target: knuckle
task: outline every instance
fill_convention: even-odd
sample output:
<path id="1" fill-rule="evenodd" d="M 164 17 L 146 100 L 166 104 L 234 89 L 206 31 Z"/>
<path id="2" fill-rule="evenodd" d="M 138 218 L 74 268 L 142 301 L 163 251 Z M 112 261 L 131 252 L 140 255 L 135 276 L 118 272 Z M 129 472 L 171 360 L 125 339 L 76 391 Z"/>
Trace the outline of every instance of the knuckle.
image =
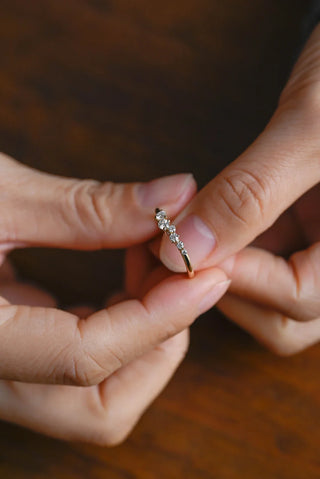
<path id="1" fill-rule="evenodd" d="M 178 360 L 181 361 L 184 359 L 187 354 L 189 348 L 190 342 L 190 338 L 189 331 L 185 329 L 182 334 L 180 333 L 179 343 L 176 345 L 176 349 Z"/>
<path id="2" fill-rule="evenodd" d="M 218 194 L 222 202 L 224 207 L 233 218 L 244 225 L 249 226 L 257 221 L 263 219 L 265 215 L 265 206 L 268 199 L 268 191 L 265 179 L 260 179 L 258 176 L 251 172 L 242 169 L 228 174 L 221 175 L 220 180 L 220 184 L 218 184 L 218 191 L 213 192 L 214 195 Z"/>
<path id="3" fill-rule="evenodd" d="M 287 357 L 293 355 L 298 352 L 298 348 L 293 345 L 294 344 L 288 343 L 286 340 L 285 342 L 281 341 L 277 341 L 275 340 L 267 346 L 270 351 L 274 354 L 280 357 Z"/>
<path id="4" fill-rule="evenodd" d="M 0 159 L 1 163 L 5 163 L 7 165 L 5 166 L 10 165 L 16 166 L 18 164 L 16 160 L 10 156 L 5 153 L 0 151 Z"/>
<path id="5" fill-rule="evenodd" d="M 163 352 L 169 355 L 173 362 L 178 364 L 183 360 L 186 355 L 188 351 L 190 339 L 189 336 L 189 332 L 187 328 L 181 332 L 171 337 L 164 342 L 159 344 L 157 347 L 158 350 Z"/>
<path id="6" fill-rule="evenodd" d="M 106 421 L 105 415 L 99 411 L 94 411 L 94 415 L 91 415 L 91 421 L 86 420 L 85 422 L 79 421 L 82 423 L 77 426 L 77 430 L 72 432 L 69 438 L 71 440 L 78 440 L 104 447 L 114 447 L 124 442 L 134 427 L 134 422 L 130 428 L 127 424 L 124 427 L 121 423 L 117 424 L 113 421 L 110 423 Z"/>
<path id="7" fill-rule="evenodd" d="M 284 315 L 279 314 L 276 319 L 272 333 L 272 335 L 265 343 L 270 351 L 278 356 L 283 357 L 287 357 L 295 354 L 299 352 L 303 347 L 301 343 L 298 335 L 294 334 L 296 324 L 294 320 Z"/>
<path id="8" fill-rule="evenodd" d="M 124 442 L 127 436 L 125 435 L 119 435 L 113 431 L 109 432 L 108 430 L 104 431 L 96 431 L 90 436 L 89 441 L 90 442 L 95 445 L 103 447 L 114 447 L 119 445 Z"/>
<path id="9" fill-rule="evenodd" d="M 292 120 L 292 124 L 296 124 L 301 132 L 301 127 L 303 127 L 304 137 L 306 131 L 308 135 L 308 141 L 311 138 L 319 138 L 318 134 L 320 125 L 320 81 L 311 79 L 307 76 L 302 76 L 298 82 L 291 82 L 283 91 L 279 101 L 278 113 L 289 113 Z"/>
<path id="10" fill-rule="evenodd" d="M 100 400 L 102 405 L 102 414 L 99 412 L 97 425 L 94 429 L 94 433 L 92 438 L 95 443 L 100 445 L 109 447 L 121 444 L 129 435 L 140 417 L 142 411 L 138 414 L 134 414 L 130 411 L 131 407 L 127 411 L 119 408 L 119 404 L 116 398 L 111 397 L 106 399 L 101 398 Z"/>
<path id="11" fill-rule="evenodd" d="M 63 384 L 66 384 L 81 387 L 88 387 L 96 385 L 102 382 L 105 378 L 105 373 L 93 359 L 83 358 L 79 358 L 76 356 L 71 359 L 69 368 L 64 372 L 63 377 Z"/>
<path id="12" fill-rule="evenodd" d="M 315 30 L 311 40 L 307 43 L 300 56 L 280 97 L 280 104 L 293 101 L 295 103 L 302 101 L 303 105 L 306 101 L 308 106 L 313 110 L 314 106 L 319 109 L 320 105 L 320 86 L 319 77 L 320 61 L 319 52 L 320 46 L 319 27 L 315 29 Z"/>
<path id="13" fill-rule="evenodd" d="M 310 264 L 308 270 L 308 276 L 307 280 L 301 273 L 302 271 L 299 266 L 303 262 L 306 266 L 306 255 L 305 251 L 302 251 L 292 254 L 288 261 L 288 265 L 291 271 L 291 275 L 293 279 L 293 287 L 290 289 L 291 293 L 289 300 L 289 305 L 288 312 L 289 316 L 299 321 L 309 321 L 319 317 L 320 307 L 318 295 L 313 294 L 317 289 L 318 278 L 319 274 L 314 268 L 314 264 Z"/>
<path id="14" fill-rule="evenodd" d="M 69 353 L 69 357 L 64 363 L 68 365 L 63 374 L 63 383 L 66 384 L 83 387 L 88 387 L 96 385 L 102 382 L 108 374 L 106 370 L 90 352 L 86 346 L 86 342 L 84 338 L 84 332 L 83 328 L 85 325 L 85 320 L 81 320 L 79 319 L 76 324 L 72 341 L 72 347 L 68 348 Z"/>
<path id="15" fill-rule="evenodd" d="M 131 431 L 133 426 L 124 428 L 120 426 L 114 427 L 107 426 L 102 430 L 97 431 L 93 440 L 96 445 L 108 447 L 114 447 L 119 445 L 125 441 Z"/>
<path id="16" fill-rule="evenodd" d="M 305 118 L 309 118 L 313 120 L 316 120 L 319 125 L 320 103 L 320 81 L 315 81 L 305 85 L 301 85 L 300 89 L 297 93 L 298 100 L 300 100 L 300 106 Z"/>
<path id="17" fill-rule="evenodd" d="M 96 354 L 91 351 L 90 342 L 87 338 L 88 326 L 86 320 L 80 319 L 76 323 L 75 338 L 73 342 L 75 346 L 72 351 L 72 356 L 68 362 L 69 368 L 65 375 L 65 381 L 70 381 L 67 383 L 79 386 L 91 386 L 99 384 L 117 370 L 125 365 L 121 357 L 126 357 L 119 347 L 117 349 L 109 344 L 106 344 L 103 349 L 104 353 L 104 364 L 100 364 Z"/>
<path id="18" fill-rule="evenodd" d="M 74 213 L 74 218 L 86 233 L 89 231 L 106 231 L 113 227 L 112 203 L 117 202 L 121 193 L 121 186 L 111 182 L 101 183 L 95 180 L 77 180 L 68 185 L 67 192 L 67 201 Z"/>

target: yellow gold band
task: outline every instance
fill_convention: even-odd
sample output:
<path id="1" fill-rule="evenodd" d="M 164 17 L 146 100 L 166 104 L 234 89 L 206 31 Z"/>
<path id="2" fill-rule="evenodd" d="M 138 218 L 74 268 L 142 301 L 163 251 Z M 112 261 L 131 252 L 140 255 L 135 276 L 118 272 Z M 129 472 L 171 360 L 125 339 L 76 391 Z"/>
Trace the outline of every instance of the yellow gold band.
<path id="1" fill-rule="evenodd" d="M 155 220 L 160 230 L 161 230 L 167 234 L 171 242 L 176 245 L 184 261 L 187 271 L 189 278 L 194 278 L 194 273 L 188 253 L 184 246 L 184 244 L 180 238 L 176 231 L 176 227 L 167 217 L 165 210 L 156 207 L 155 212 Z"/>

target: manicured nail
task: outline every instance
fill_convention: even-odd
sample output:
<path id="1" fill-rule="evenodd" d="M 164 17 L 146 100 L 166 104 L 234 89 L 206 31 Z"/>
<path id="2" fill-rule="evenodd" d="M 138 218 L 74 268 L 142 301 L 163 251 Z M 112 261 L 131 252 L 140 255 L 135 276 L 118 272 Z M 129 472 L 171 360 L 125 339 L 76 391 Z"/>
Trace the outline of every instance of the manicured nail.
<path id="1" fill-rule="evenodd" d="M 216 284 L 209 290 L 201 301 L 198 306 L 199 314 L 203 314 L 204 313 L 213 307 L 226 292 L 231 282 L 231 280 L 225 280 Z"/>
<path id="2" fill-rule="evenodd" d="M 215 248 L 216 242 L 213 233 L 205 223 L 197 215 L 190 215 L 183 219 L 180 223 L 176 224 L 177 232 L 185 246 L 185 247 L 188 252 L 193 268 L 200 264 L 211 252 Z M 184 270 L 183 263 L 181 260 L 181 256 L 175 247 L 173 247 L 168 238 L 164 238 L 160 251 L 160 260 L 170 269 L 179 272 Z"/>
<path id="3" fill-rule="evenodd" d="M 193 181 L 193 174 L 178 174 L 174 175 L 168 176 L 153 180 L 147 183 L 138 184 L 136 188 L 136 194 L 139 204 L 144 208 L 148 208 L 152 211 L 157 207 L 163 207 L 178 200 L 183 193 L 187 191 Z"/>

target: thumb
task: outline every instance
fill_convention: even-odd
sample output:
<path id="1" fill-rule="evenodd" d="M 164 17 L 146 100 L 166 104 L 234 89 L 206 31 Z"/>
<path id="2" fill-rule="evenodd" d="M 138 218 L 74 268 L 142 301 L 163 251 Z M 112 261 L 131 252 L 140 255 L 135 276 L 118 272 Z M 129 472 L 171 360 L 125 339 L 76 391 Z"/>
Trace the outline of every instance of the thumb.
<path id="1" fill-rule="evenodd" d="M 141 300 L 133 299 L 121 302 L 94 313 L 82 320 L 74 314 L 53 308 L 37 307 L 22 305 L 10 305 L 4 298 L 0 298 L 0 324 L 1 328 L 0 343 L 0 378 L 29 382 L 52 383 L 64 383 L 82 386 L 87 386 L 99 383 L 118 369 L 186 328 L 201 314 L 213 306 L 226 291 L 230 283 L 223 271 L 217 268 L 201 272 L 192 282 L 183 275 L 174 275 L 162 281 L 149 290 Z"/>
<path id="2" fill-rule="evenodd" d="M 120 184 L 109 182 L 100 183 L 94 180 L 81 180 L 50 175 L 25 166 L 6 156 L 0 154 L 0 244 L 3 249 L 18 246 L 52 246 L 79 249 L 96 249 L 106 247 L 123 247 L 149 239 L 157 230 L 153 220 L 155 206 L 164 205 L 174 214 L 181 210 L 194 194 L 196 189 L 196 184 L 191 174 L 181 174 L 164 177 L 147 183 L 134 183 Z"/>
<path id="3" fill-rule="evenodd" d="M 308 160 L 298 158 L 294 151 L 299 145 L 290 145 L 289 140 L 284 140 L 284 150 L 278 149 L 277 144 L 271 137 L 277 138 L 276 131 L 269 131 L 262 136 L 245 154 L 224 170 L 203 189 L 177 218 L 175 222 L 177 230 L 188 251 L 193 267 L 206 267 L 220 262 L 230 255 L 238 251 L 250 243 L 260 234 L 272 225 L 281 213 L 285 210 L 301 195 L 319 181 L 319 174 Z M 160 257 L 164 264 L 174 271 L 183 271 L 181 260 L 176 248 L 172 248 L 166 236 L 162 242 L 160 250 Z"/>
<path id="4" fill-rule="evenodd" d="M 320 178 L 319 158 L 320 142 L 320 51 L 319 47 L 320 35 L 320 27 L 317 26 L 292 74 L 281 98 L 279 106 L 269 124 L 257 140 L 235 161 L 225 169 L 202 190 L 176 219 L 175 224 L 190 257 L 193 267 L 207 267 L 218 263 L 250 243 L 260 234 L 272 225 L 281 213 L 306 191 L 319 182 Z M 184 266 L 177 248 L 172 248 L 166 235 L 162 241 L 160 249 L 160 258 L 167 267 L 174 271 L 184 271 Z"/>
<path id="5" fill-rule="evenodd" d="M 309 151 L 309 146 L 302 142 L 291 131 L 285 131 L 285 124 L 277 120 L 270 124 L 268 128 L 247 151 L 225 169 L 204 188 L 176 218 L 175 223 L 177 230 L 189 254 L 193 267 L 207 267 L 220 262 L 249 244 L 260 234 L 271 226 L 280 215 L 284 211 L 300 196 L 320 180 L 320 170 Z M 166 234 L 160 246 L 160 259 L 170 270 L 177 271 L 184 271 L 179 252 L 171 244 Z"/>

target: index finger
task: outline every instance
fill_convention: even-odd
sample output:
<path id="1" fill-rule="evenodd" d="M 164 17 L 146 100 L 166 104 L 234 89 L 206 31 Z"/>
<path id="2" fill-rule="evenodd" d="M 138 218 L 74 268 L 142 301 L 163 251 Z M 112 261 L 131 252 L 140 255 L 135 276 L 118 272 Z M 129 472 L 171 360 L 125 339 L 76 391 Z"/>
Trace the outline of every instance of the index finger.
<path id="1" fill-rule="evenodd" d="M 0 378 L 27 382 L 72 384 L 83 386 L 97 384 L 121 367 L 150 349 L 159 343 L 185 329 L 196 317 L 214 304 L 224 293 L 229 285 L 225 273 L 216 267 L 198 274 L 192 281 L 182 275 L 175 275 L 164 280 L 150 290 L 141 301 L 135 299 L 122 302 L 90 315 L 87 319 L 79 319 L 76 315 L 53 308 L 22 306 L 15 306 L 2 299 L 0 306 Z"/>

